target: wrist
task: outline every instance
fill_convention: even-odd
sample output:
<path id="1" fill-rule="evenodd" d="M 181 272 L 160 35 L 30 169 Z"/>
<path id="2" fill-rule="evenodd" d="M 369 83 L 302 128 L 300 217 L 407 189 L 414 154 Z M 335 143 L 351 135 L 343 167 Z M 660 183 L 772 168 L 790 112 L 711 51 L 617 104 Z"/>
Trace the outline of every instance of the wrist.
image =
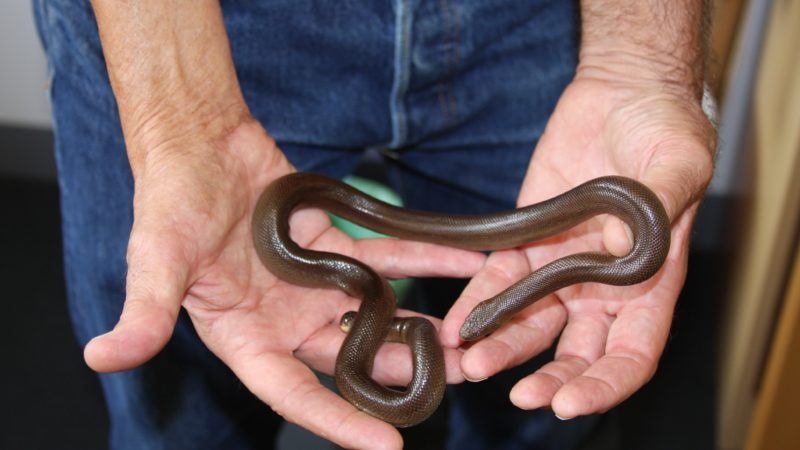
<path id="1" fill-rule="evenodd" d="M 243 122 L 250 120 L 249 111 L 239 93 L 213 95 L 209 93 L 197 92 L 188 93 L 180 88 L 175 88 L 171 94 L 160 96 L 142 95 L 135 101 L 118 101 L 121 121 L 124 135 L 129 151 L 154 151 L 178 142 L 189 140 L 198 140 L 209 141 L 222 137 Z"/>
<path id="2" fill-rule="evenodd" d="M 137 190 L 144 185 L 162 185 L 169 179 L 180 185 L 187 180 L 194 180 L 203 186 L 217 192 L 229 192 L 240 191 L 260 193 L 272 179 L 294 170 L 273 139 L 255 118 L 246 114 L 234 125 L 224 128 L 218 124 L 215 133 L 208 133 L 209 129 L 193 132 L 160 129 L 144 137 L 152 146 L 128 145 L 128 154 Z"/>
<path id="3" fill-rule="evenodd" d="M 699 98 L 702 93 L 702 81 L 694 73 L 694 69 L 684 62 L 673 60 L 662 55 L 653 55 L 643 51 L 632 49 L 619 49 L 611 50 L 607 48 L 600 49 L 588 48 L 581 50 L 580 58 L 575 73 L 575 80 L 587 79 L 644 87 L 656 87 L 683 96 Z"/>
<path id="4" fill-rule="evenodd" d="M 158 159 L 173 152 L 212 151 L 215 143 L 224 141 L 237 129 L 253 120 L 245 103 L 236 99 L 173 99 L 166 101 L 156 101 L 144 103 L 136 109 L 142 113 L 122 118 L 123 128 L 130 163 L 135 176 L 147 160 Z"/>
<path id="5" fill-rule="evenodd" d="M 190 0 L 121 2 L 113 0 L 92 0 L 110 81 L 115 95 L 132 168 L 136 171 L 142 159 L 151 153 L 175 149 L 186 151 L 193 143 L 217 141 L 250 117 L 238 83 L 218 0 Z"/>
<path id="6" fill-rule="evenodd" d="M 706 52 L 705 31 L 707 8 L 705 0 L 676 0 L 669 2 L 650 0 L 632 2 L 624 0 L 581 0 L 582 33 L 577 78 L 626 83 L 631 85 L 654 86 L 699 100 L 702 95 Z"/>
<path id="7" fill-rule="evenodd" d="M 690 64 L 670 57 L 666 55 L 656 55 L 640 49 L 632 49 L 586 48 L 581 50 L 579 62 L 576 70 L 575 81 L 592 80 L 604 82 L 614 85 L 656 89 L 679 96 L 699 100 L 702 95 L 703 83 L 702 76 L 697 75 L 697 69 Z"/>

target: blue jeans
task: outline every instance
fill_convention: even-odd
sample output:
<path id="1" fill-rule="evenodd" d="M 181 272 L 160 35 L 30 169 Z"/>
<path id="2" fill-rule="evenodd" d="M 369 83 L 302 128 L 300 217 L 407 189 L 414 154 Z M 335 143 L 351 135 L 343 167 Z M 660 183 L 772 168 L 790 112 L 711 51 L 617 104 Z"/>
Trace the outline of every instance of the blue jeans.
<path id="1" fill-rule="evenodd" d="M 389 179 L 409 207 L 455 213 L 478 213 L 513 207 L 532 151 L 560 94 L 573 75 L 576 58 L 578 17 L 573 2 L 558 0 L 414 0 L 310 1 L 282 0 L 235 2 L 221 1 L 239 78 L 248 105 L 297 168 L 342 178 L 353 170 L 366 149 L 379 149 L 389 168 Z M 51 88 L 62 211 L 65 262 L 69 304 L 76 335 L 81 343 L 112 328 L 121 311 L 125 289 L 125 251 L 132 222 L 133 182 L 93 15 L 87 0 L 34 0 L 37 22 L 52 74 Z M 200 342 L 186 316 L 182 314 L 171 342 L 158 357 L 136 370 L 100 376 L 111 420 L 110 446 L 115 449 L 271 448 L 279 420 L 268 408 L 252 396 Z M 559 424 L 549 411 L 518 411 L 507 399 L 512 383 L 537 365 L 533 363 L 478 384 L 466 384 L 449 389 L 449 449 L 569 448 L 579 434 L 580 420 Z"/>

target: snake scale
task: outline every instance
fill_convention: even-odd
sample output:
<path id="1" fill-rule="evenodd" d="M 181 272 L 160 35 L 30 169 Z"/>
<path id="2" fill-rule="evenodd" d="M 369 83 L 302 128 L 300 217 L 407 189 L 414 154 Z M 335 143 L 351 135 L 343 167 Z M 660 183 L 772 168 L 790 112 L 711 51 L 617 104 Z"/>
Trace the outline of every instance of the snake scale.
<path id="1" fill-rule="evenodd" d="M 302 248 L 289 238 L 289 217 L 297 208 L 310 207 L 320 208 L 375 231 L 404 239 L 427 242 L 471 250 L 494 250 L 514 248 L 554 235 L 599 214 L 612 214 L 626 222 L 633 233 L 634 241 L 631 251 L 622 257 L 601 253 L 579 253 L 563 257 L 543 266 L 497 295 L 478 304 L 468 316 L 459 333 L 463 340 L 476 340 L 492 332 L 517 313 L 537 300 L 563 287 L 584 282 L 596 282 L 614 285 L 629 285 L 641 282 L 655 274 L 664 262 L 670 245 L 669 222 L 666 212 L 655 194 L 642 184 L 629 178 L 609 176 L 593 179 L 549 200 L 509 211 L 480 215 L 447 215 L 399 208 L 372 198 L 337 180 L 310 173 L 293 173 L 272 181 L 258 200 L 252 220 L 254 245 L 261 261 L 272 274 L 289 283 L 308 287 L 335 288 L 362 300 L 358 313 L 348 313 L 342 319 L 342 328 L 349 330 L 336 360 L 335 379 L 341 395 L 358 408 L 397 427 L 411 426 L 424 420 L 439 406 L 445 390 L 445 373 L 443 353 L 433 325 L 424 318 L 395 318 L 396 299 L 386 280 L 367 265 L 347 256 Z M 403 342 L 411 348 L 413 366 L 412 380 L 404 390 L 386 387 L 373 380 L 370 375 L 376 353 L 384 341 Z"/>

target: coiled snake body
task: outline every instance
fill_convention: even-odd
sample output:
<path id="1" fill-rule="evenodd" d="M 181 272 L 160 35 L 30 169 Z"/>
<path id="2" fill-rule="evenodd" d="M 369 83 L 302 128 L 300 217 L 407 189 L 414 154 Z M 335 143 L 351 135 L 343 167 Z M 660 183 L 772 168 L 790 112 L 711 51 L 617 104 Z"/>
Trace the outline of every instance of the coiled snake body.
<path id="1" fill-rule="evenodd" d="M 427 418 L 440 404 L 445 388 L 444 358 L 433 325 L 423 318 L 394 318 L 396 299 L 386 280 L 365 264 L 346 256 L 302 248 L 289 238 L 289 216 L 299 207 L 317 207 L 379 232 L 404 239 L 428 242 L 470 250 L 495 250 L 513 248 L 553 235 L 598 214 L 610 213 L 625 221 L 634 233 L 633 250 L 621 257 L 600 253 L 580 253 L 567 256 L 543 266 L 496 296 L 476 305 L 459 332 L 463 340 L 476 340 L 494 331 L 515 314 L 544 296 L 566 286 L 583 282 L 629 285 L 644 281 L 657 272 L 666 257 L 669 246 L 669 219 L 653 191 L 628 177 L 610 176 L 594 179 L 556 197 L 530 206 L 493 214 L 453 216 L 398 208 L 367 196 L 339 181 L 310 173 L 294 173 L 272 181 L 258 200 L 252 221 L 254 244 L 260 259 L 270 272 L 284 281 L 308 287 L 337 288 L 363 301 L 357 313 L 344 316 L 343 323 L 349 330 L 336 360 L 335 379 L 341 395 L 360 409 L 398 427 L 411 426 Z M 385 340 L 407 343 L 412 350 L 413 378 L 405 390 L 398 390 L 380 385 L 370 377 L 375 354 Z"/>

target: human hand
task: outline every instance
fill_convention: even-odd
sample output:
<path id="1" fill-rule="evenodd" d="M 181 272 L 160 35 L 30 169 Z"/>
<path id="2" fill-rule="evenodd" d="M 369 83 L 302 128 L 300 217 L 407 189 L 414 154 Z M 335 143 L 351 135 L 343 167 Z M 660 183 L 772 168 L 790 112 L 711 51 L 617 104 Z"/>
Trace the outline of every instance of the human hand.
<path id="1" fill-rule="evenodd" d="M 320 385 L 308 366 L 330 374 L 344 334 L 337 327 L 339 316 L 359 303 L 338 291 L 295 287 L 275 279 L 261 264 L 252 245 L 250 222 L 256 200 L 269 181 L 294 170 L 263 129 L 250 118 L 236 75 L 218 0 L 167 2 L 148 0 L 131 4 L 106 0 L 92 0 L 111 84 L 116 98 L 135 185 L 133 226 L 128 247 L 127 295 L 120 320 L 113 330 L 92 340 L 85 348 L 85 359 L 93 369 L 104 372 L 129 369 L 147 361 L 163 347 L 171 335 L 181 305 L 186 309 L 202 341 L 230 368 L 253 393 L 287 419 L 343 446 L 359 448 L 400 448 L 402 441 L 396 429 L 359 411 Z M 356 242 L 330 226 L 327 216 L 318 210 L 305 210 L 292 216 L 292 237 L 302 246 L 345 254 L 364 261 L 386 276 L 470 276 L 483 263 L 484 255 L 383 238 Z M 373 375 L 379 383 L 398 385 L 410 381 L 411 359 L 401 344 L 386 344 L 377 355 Z M 458 365 L 460 351 L 445 351 L 449 382 L 462 380 Z"/>
<path id="2" fill-rule="evenodd" d="M 302 288 L 279 281 L 263 267 L 253 248 L 250 222 L 255 203 L 265 186 L 276 178 L 294 170 L 261 127 L 247 120 L 223 139 L 206 140 L 187 132 L 160 145 L 148 140 L 154 149 L 135 164 L 134 224 L 128 247 L 127 298 L 118 324 L 111 331 L 92 340 L 85 348 L 85 359 L 93 369 L 103 372 L 123 370 L 138 366 L 157 354 L 170 338 L 181 305 L 186 309 L 201 340 L 241 379 L 245 386 L 282 416 L 342 446 L 354 448 L 399 448 L 403 441 L 395 428 L 358 410 L 320 384 L 309 367 L 330 374 L 344 335 L 338 328 L 338 320 L 346 311 L 358 309 L 359 301 L 335 290 Z M 292 238 L 303 247 L 340 253 L 360 259 L 386 276 L 468 276 L 477 271 L 485 259 L 482 254 L 392 239 L 353 240 L 331 226 L 327 216 L 320 210 L 301 210 L 291 218 Z M 402 344 L 385 344 L 376 358 L 373 375 L 380 384 L 403 385 L 411 379 L 411 358 Z M 460 352 L 452 349 L 445 352 L 448 383 L 463 380 L 459 367 Z"/>
<path id="3" fill-rule="evenodd" d="M 519 381 L 509 394 L 513 404 L 525 409 L 551 406 L 557 416 L 565 419 L 607 410 L 631 395 L 652 377 L 667 338 L 675 303 L 685 278 L 691 225 L 700 199 L 711 177 L 714 133 L 695 95 L 657 82 L 633 80 L 590 69 L 580 70 L 561 98 L 537 146 L 519 196 L 520 207 L 548 199 L 593 178 L 613 174 L 635 178 L 651 188 L 662 201 L 673 224 L 671 232 L 671 248 L 664 266 L 652 279 L 638 285 L 621 287 L 587 283 L 564 288 L 536 302 L 488 337 L 467 348 L 460 366 L 467 380 L 480 380 L 527 360 L 549 347 L 561 333 L 554 361 Z M 459 328 L 472 308 L 552 260 L 572 253 L 604 250 L 620 256 L 628 252 L 632 244 L 628 226 L 613 216 L 598 217 L 555 237 L 518 249 L 493 253 L 446 316 L 440 336 L 445 347 L 460 347 Z"/>

